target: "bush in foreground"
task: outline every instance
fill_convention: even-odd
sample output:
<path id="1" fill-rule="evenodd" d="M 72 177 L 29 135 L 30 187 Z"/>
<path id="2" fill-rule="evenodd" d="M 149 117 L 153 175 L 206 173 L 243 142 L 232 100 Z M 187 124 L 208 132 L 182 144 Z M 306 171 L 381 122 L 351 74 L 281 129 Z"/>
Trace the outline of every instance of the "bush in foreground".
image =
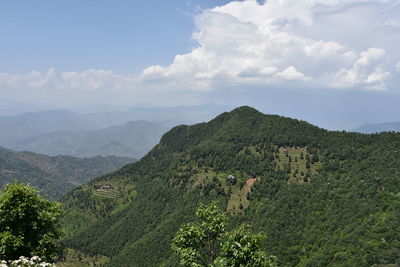
<path id="1" fill-rule="evenodd" d="M 8 261 L 1 261 L 0 263 L 0 267 L 52 267 L 56 265 L 48 263 L 47 263 L 43 261 L 42 260 L 41 258 L 37 256 L 33 256 L 32 258 L 27 258 L 23 256 L 21 256 L 18 260 Z"/>
<path id="2" fill-rule="evenodd" d="M 61 232 L 58 220 L 61 212 L 58 203 L 49 201 L 40 195 L 37 189 L 31 186 L 23 184 L 9 184 L 4 190 L 0 192 L 0 259 L 8 261 L 17 260 L 20 256 L 31 257 L 36 255 L 47 261 L 53 260 L 56 255 L 56 243 L 61 236 Z"/>
<path id="3" fill-rule="evenodd" d="M 261 247 L 261 241 L 264 236 L 254 234 L 244 225 L 230 232 L 227 231 L 228 218 L 225 213 L 221 211 L 215 202 L 208 206 L 202 205 L 197 209 L 196 215 L 199 220 L 194 222 L 183 225 L 176 234 L 172 242 L 172 249 L 180 256 L 180 265 L 187 267 L 204 267 L 208 266 L 213 267 L 271 267 L 275 266 L 276 258 L 272 256 L 267 257 Z"/>

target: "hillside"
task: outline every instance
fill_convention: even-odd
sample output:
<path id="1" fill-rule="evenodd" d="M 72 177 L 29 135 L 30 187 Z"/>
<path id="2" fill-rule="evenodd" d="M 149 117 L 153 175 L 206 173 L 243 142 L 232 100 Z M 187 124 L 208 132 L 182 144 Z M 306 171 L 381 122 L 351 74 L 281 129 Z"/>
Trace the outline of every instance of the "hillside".
<path id="1" fill-rule="evenodd" d="M 130 158 L 125 158 L 112 156 L 108 157 L 78 158 L 67 156 L 63 156 L 51 157 L 44 155 L 27 152 L 16 152 L 6 149 L 0 147 L 0 188 L 2 188 L 8 183 L 15 181 L 20 182 L 29 183 L 38 188 L 52 199 L 58 199 L 74 188 L 89 181 L 94 178 L 116 170 L 129 163 L 135 161 Z"/>
<path id="2" fill-rule="evenodd" d="M 44 134 L 39 136 L 17 141 L 8 147 L 18 151 L 31 151 L 36 153 L 40 153 L 52 156 L 61 155 L 67 155 L 79 157 L 93 157 L 98 155 L 105 156 L 115 155 L 116 156 L 138 158 L 143 156 L 159 141 L 162 134 L 166 132 L 168 128 L 162 124 L 143 121 L 137 121 L 98 130 L 56 132 Z"/>
<path id="3" fill-rule="evenodd" d="M 389 132 L 391 131 L 396 132 L 400 132 L 400 122 L 393 122 L 389 123 L 369 124 L 363 125 L 353 130 L 356 132 L 364 133 L 368 134 L 384 132 Z"/>
<path id="4" fill-rule="evenodd" d="M 128 165 L 116 172 L 99 178 L 75 190 L 62 199 L 66 212 L 63 222 L 67 237 L 63 242 L 69 247 L 95 257 L 108 258 L 107 266 L 177 266 L 177 260 L 170 250 L 170 240 L 181 224 L 190 221 L 199 203 L 217 199 L 230 214 L 235 223 L 246 222 L 252 224 L 255 230 L 264 232 L 267 237 L 264 244 L 267 252 L 278 257 L 280 266 L 382 266 L 390 264 L 400 264 L 400 190 L 400 133 L 386 133 L 375 135 L 326 131 L 305 122 L 279 116 L 265 115 L 250 107 L 240 107 L 228 113 L 223 113 L 210 122 L 189 126 L 182 125 L 174 128 L 162 137 L 160 143 L 138 162 Z"/>

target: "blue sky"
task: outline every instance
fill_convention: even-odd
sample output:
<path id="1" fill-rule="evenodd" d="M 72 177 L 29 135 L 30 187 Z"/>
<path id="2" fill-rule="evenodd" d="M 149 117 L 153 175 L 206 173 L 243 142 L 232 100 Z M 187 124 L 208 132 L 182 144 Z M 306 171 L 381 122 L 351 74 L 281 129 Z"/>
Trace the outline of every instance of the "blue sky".
<path id="1" fill-rule="evenodd" d="M 265 112 L 284 115 L 307 120 L 327 128 L 349 129 L 360 124 L 388 121 L 400 121 L 400 17 L 400 0 L 269 0 L 264 2 L 253 0 L 231 1 L 213 0 L 169 1 L 60 1 L 24 1 L 15 0 L 0 2 L 0 98 L 54 107 L 66 107 L 104 104 L 113 105 L 131 105 L 146 103 L 156 106 L 193 105 L 208 103 L 255 106 Z"/>
<path id="2" fill-rule="evenodd" d="M 2 35 L 0 46 L 1 55 L 0 72 L 15 73 L 29 72 L 33 70 L 46 71 L 52 67 L 60 71 L 82 71 L 88 69 L 111 69 L 117 72 L 125 73 L 130 72 L 139 72 L 146 67 L 155 64 L 167 64 L 172 61 L 176 54 L 190 51 L 194 45 L 190 37 L 194 28 L 193 15 L 202 9 L 225 3 L 230 1 L 201 0 L 192 2 L 180 0 L 156 1 L 152 0 L 144 1 L 120 1 L 100 0 L 83 1 L 79 0 L 57 1 L 50 0 L 32 1 L 12 0 L 14 1 L 2 1 L 0 11 L 0 31 Z"/>

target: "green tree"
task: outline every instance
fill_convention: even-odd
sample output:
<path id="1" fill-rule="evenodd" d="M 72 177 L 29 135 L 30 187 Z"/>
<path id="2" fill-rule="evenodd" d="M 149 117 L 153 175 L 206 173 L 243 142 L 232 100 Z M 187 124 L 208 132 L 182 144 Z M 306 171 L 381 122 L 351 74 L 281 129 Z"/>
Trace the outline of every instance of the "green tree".
<path id="1" fill-rule="evenodd" d="M 318 157 L 317 153 L 315 153 L 312 155 L 312 159 L 311 159 L 313 163 L 315 163 L 319 161 L 319 155 Z"/>
<path id="2" fill-rule="evenodd" d="M 183 266 L 194 267 L 207 266 L 213 263 L 215 259 L 220 241 L 219 241 L 226 229 L 227 223 L 227 217 L 218 207 L 216 203 L 206 206 L 202 203 L 195 213 L 200 222 L 190 223 L 185 225 L 180 228 L 173 239 L 172 248 L 180 257 L 180 264 Z"/>
<path id="3" fill-rule="evenodd" d="M 254 234 L 250 231 L 248 226 L 243 225 L 231 232 L 226 234 L 226 238 L 225 242 L 221 246 L 220 255 L 216 261 L 216 267 L 261 267 L 276 266 L 276 257 L 273 256 L 267 257 L 261 248 L 261 242 L 264 238 L 264 236 L 258 234 Z"/>
<path id="4" fill-rule="evenodd" d="M 39 195 L 38 190 L 31 186 L 23 184 L 9 184 L 0 194 L 0 258 L 6 260 L 13 260 L 17 259 L 21 256 L 31 256 L 35 255 L 47 260 L 51 260 L 55 257 L 57 249 L 55 244 L 61 235 L 60 229 L 58 221 L 61 211 L 58 203 L 49 201 Z"/>
<path id="5" fill-rule="evenodd" d="M 208 206 L 201 204 L 195 213 L 199 221 L 189 223 L 182 226 L 178 231 L 172 241 L 172 249 L 180 256 L 180 265 L 187 267 L 204 267 L 208 266 L 212 267 L 235 266 L 251 267 L 274 266 L 274 262 L 273 257 L 266 257 L 261 248 L 261 244 L 262 236 L 251 234 L 243 225 L 232 232 L 227 232 L 226 227 L 228 222 L 226 214 L 214 202 Z"/>

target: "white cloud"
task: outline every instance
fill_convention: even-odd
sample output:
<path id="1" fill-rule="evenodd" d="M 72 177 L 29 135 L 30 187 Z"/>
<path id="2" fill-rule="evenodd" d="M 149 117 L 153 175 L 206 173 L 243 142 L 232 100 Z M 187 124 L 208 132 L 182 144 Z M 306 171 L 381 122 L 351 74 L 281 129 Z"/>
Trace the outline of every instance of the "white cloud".
<path id="1" fill-rule="evenodd" d="M 378 84 L 380 89 L 386 89 L 386 81 L 390 76 L 390 72 L 382 62 L 385 55 L 385 49 L 365 47 L 366 51 L 358 58 L 359 51 L 334 40 L 316 39 L 314 35 L 319 35 L 296 30 L 298 25 L 302 25 L 312 31 L 315 18 L 335 14 L 336 20 L 329 23 L 342 23 L 341 18 L 342 12 L 346 12 L 354 6 L 367 6 L 372 4 L 386 6 L 390 1 L 367 0 L 363 1 L 355 0 L 309 0 L 295 1 L 269 0 L 263 6 L 254 0 L 234 1 L 225 5 L 205 11 L 196 17 L 197 30 L 193 35 L 194 40 L 200 45 L 189 53 L 182 55 L 177 55 L 172 63 L 168 67 L 152 66 L 143 71 L 142 76 L 143 80 L 160 80 L 165 83 L 173 80 L 176 87 L 182 84 L 185 89 L 189 83 L 191 88 L 201 89 L 202 86 L 217 86 L 222 80 L 225 85 L 228 80 L 237 84 L 252 82 L 256 84 L 265 85 L 279 83 L 289 80 L 301 80 L 308 83 L 309 87 L 330 87 L 370 89 Z M 387 24 L 389 20 L 382 18 L 382 25 Z M 363 13 L 363 20 L 371 13 Z M 372 8 L 368 12 L 374 12 Z M 334 29 L 334 25 L 329 25 Z"/>
<path id="2" fill-rule="evenodd" d="M 380 66 L 376 64 L 380 60 L 385 56 L 385 50 L 376 48 L 371 48 L 361 53 L 359 59 L 355 63 L 352 68 L 348 69 L 342 69 L 337 72 L 335 79 L 332 85 L 333 87 L 349 88 L 361 85 L 364 85 L 366 89 L 379 90 L 385 90 L 385 79 L 389 77 L 390 73 L 386 71 Z"/>
<path id="3" fill-rule="evenodd" d="M 24 86 L 33 88 L 46 86 L 52 79 L 49 77 L 54 77 L 55 73 L 55 69 L 51 69 L 46 73 L 42 73 L 38 71 L 34 70 L 32 72 L 25 74 L 16 74 L 0 73 L 0 85 L 4 88 L 13 88 Z"/>
<path id="4" fill-rule="evenodd" d="M 400 72 L 400 61 L 396 64 L 396 68 L 397 72 Z"/>
<path id="5" fill-rule="evenodd" d="M 294 66 L 290 66 L 283 71 L 277 74 L 277 76 L 283 79 L 288 80 L 310 80 L 310 78 L 299 72 L 298 72 Z"/>

